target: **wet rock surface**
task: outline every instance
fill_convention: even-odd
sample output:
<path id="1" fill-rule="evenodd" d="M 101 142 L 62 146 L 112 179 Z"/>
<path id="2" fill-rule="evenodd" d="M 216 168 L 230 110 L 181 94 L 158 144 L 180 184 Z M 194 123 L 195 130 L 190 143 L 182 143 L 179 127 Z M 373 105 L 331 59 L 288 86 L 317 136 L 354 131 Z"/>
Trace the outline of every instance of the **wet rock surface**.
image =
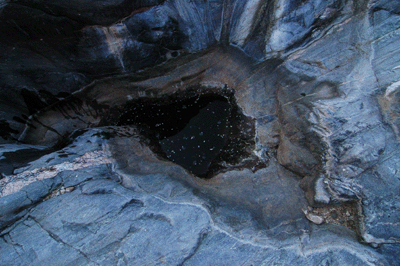
<path id="1" fill-rule="evenodd" d="M 365 1 L 238 1 L 104 1 L 97 3 L 89 1 L 37 1 L 0 2 L 1 69 L 0 89 L 0 235 L 1 265 L 152 265 L 156 264 L 181 265 L 394 265 L 400 264 L 400 210 L 399 201 L 400 177 L 399 120 L 400 58 L 399 54 L 400 7 L 396 1 L 377 0 Z"/>

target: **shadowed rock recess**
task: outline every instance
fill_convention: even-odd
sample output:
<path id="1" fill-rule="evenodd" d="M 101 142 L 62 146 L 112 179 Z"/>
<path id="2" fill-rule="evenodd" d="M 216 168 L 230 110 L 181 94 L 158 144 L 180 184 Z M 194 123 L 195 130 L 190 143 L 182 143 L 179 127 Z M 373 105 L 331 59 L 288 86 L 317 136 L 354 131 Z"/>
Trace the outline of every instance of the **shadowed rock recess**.
<path id="1" fill-rule="evenodd" d="M 385 0 L 307 0 L 303 1 L 289 0 L 185 0 L 33 1 L 0 1 L 0 265 L 379 265 L 400 265 L 400 2 Z"/>

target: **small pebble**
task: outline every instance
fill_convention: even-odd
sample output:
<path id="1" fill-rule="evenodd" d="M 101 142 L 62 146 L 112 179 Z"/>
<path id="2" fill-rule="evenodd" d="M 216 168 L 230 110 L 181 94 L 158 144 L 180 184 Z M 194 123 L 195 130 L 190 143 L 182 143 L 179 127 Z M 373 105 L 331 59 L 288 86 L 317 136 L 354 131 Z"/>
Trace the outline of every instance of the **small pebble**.
<path id="1" fill-rule="evenodd" d="M 320 224 L 322 224 L 324 222 L 324 218 L 315 214 L 311 213 L 307 211 L 304 211 L 305 214 L 307 219 L 312 222 L 319 225 Z"/>

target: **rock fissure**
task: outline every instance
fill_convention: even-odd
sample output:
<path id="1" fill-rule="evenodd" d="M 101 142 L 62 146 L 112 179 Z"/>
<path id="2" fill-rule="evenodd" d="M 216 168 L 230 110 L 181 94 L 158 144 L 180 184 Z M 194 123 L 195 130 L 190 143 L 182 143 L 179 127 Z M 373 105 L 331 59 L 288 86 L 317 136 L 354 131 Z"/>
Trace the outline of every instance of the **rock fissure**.
<path id="1" fill-rule="evenodd" d="M 22 255 L 20 250 L 16 247 L 19 247 L 23 249 L 22 253 L 23 252 L 25 252 L 23 245 L 20 244 L 13 241 L 11 235 L 8 233 L 7 235 L 3 236 L 2 237 L 6 243 L 13 247 L 13 248 L 17 254 L 19 258 L 27 264 L 29 264 L 29 261 Z M 8 236 L 9 240 L 8 241 L 6 236 Z"/>
<path id="2" fill-rule="evenodd" d="M 183 258 L 183 261 L 176 265 L 183 266 L 186 264 L 187 260 L 188 261 L 197 253 L 200 247 L 205 239 L 205 237 L 206 239 L 208 234 L 205 230 L 205 232 L 201 232 L 199 236 L 198 237 L 197 241 L 195 245 L 187 256 L 188 257 Z"/>
<path id="3" fill-rule="evenodd" d="M 49 230 L 43 227 L 34 217 L 30 216 L 29 215 L 28 219 L 32 219 L 40 228 L 41 229 L 47 233 L 53 240 L 62 245 L 70 248 L 76 251 L 88 261 L 94 263 L 95 265 L 99 265 L 99 264 L 92 260 L 89 256 L 84 253 L 78 248 L 74 247 L 74 246 L 67 243 L 60 238 L 60 237 Z"/>

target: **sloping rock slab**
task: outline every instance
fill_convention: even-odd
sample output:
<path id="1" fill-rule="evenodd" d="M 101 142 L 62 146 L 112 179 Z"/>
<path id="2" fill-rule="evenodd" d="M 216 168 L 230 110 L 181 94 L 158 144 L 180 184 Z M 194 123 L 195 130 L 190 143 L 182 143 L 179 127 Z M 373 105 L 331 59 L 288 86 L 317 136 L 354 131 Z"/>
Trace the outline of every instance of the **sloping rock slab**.
<path id="1" fill-rule="evenodd" d="M 292 199 L 302 200 L 301 190 L 296 189 L 298 180 L 292 179 L 292 189 L 284 184 L 290 180 L 268 178 L 267 169 L 253 174 L 247 171 L 217 176 L 214 182 L 188 178 L 184 180 L 178 178 L 186 175 L 184 169 L 169 162 L 160 160 L 145 147 L 135 140 L 136 136 L 120 138 L 102 139 L 98 129 L 91 129 L 82 135 L 66 149 L 76 149 L 77 154 L 84 153 L 87 164 L 80 168 L 63 170 L 60 165 L 67 165 L 69 157 L 62 157 L 64 161 L 51 165 L 57 175 L 31 182 L 20 190 L 1 197 L 4 206 L 14 206 L 5 202 L 21 192 L 32 204 L 20 210 L 16 204 L 11 212 L 20 213 L 15 222 L 3 228 L 0 240 L 0 248 L 2 252 L 2 265 L 152 265 L 164 263 L 168 265 L 255 265 L 279 263 L 283 262 L 287 265 L 331 264 L 336 265 L 389 265 L 388 261 L 373 248 L 358 243 L 353 232 L 345 228 L 332 225 L 315 226 L 309 224 L 305 218 L 298 215 L 301 206 Z M 256 185 L 241 197 L 233 181 L 244 180 L 249 183 L 252 177 Z M 120 156 L 111 161 L 112 148 L 124 143 L 131 152 L 120 150 Z M 27 186 L 40 186 L 47 185 L 46 190 L 39 190 L 34 198 Z M 24 170 L 33 172 L 44 163 L 40 159 Z M 282 182 L 282 189 L 268 190 L 268 186 L 276 187 L 277 183 Z M 103 151 L 103 155 L 96 158 L 87 155 Z M 87 145 L 86 152 L 83 143 L 89 140 L 96 145 Z M 141 164 L 131 164 L 136 158 L 142 158 Z M 120 158 L 126 158 L 125 165 Z M 127 138 L 132 144 L 127 146 Z M 256 208 L 262 205 L 261 211 Z M 48 170 L 42 169 L 42 174 Z"/>

